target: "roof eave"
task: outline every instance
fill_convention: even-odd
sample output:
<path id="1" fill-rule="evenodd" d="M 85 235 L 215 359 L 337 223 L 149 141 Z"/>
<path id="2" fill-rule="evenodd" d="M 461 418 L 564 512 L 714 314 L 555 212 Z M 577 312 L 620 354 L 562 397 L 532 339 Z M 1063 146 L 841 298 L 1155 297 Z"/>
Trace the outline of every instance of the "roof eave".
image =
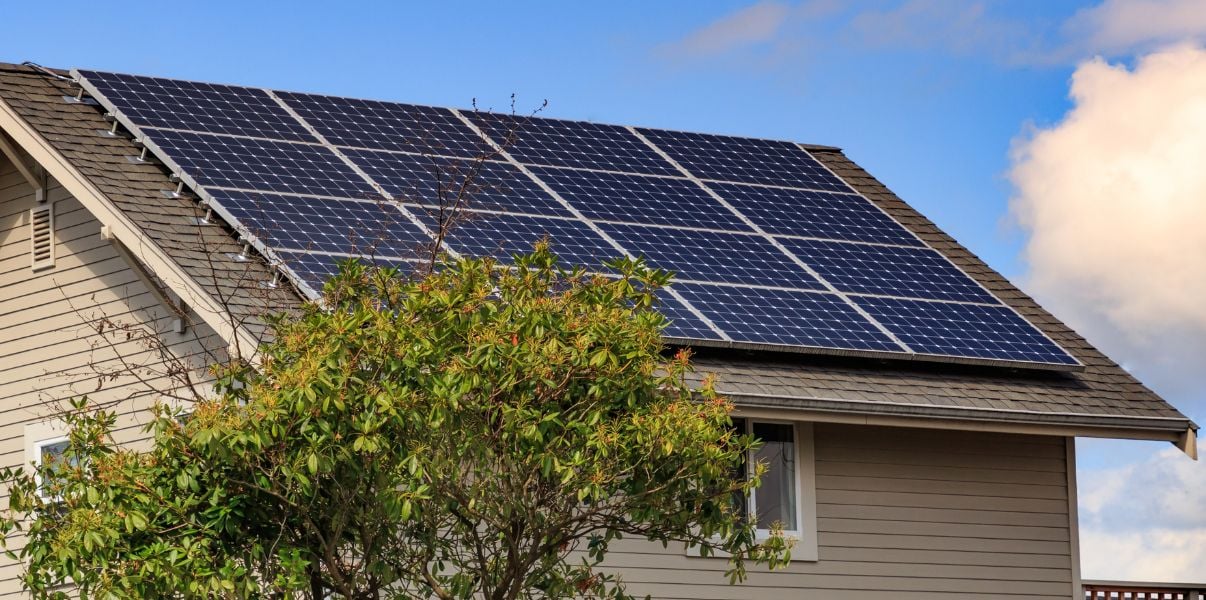
<path id="1" fill-rule="evenodd" d="M 868 401 L 725 392 L 722 388 L 718 393 L 732 399 L 740 412 L 747 415 L 788 416 L 796 419 L 874 425 L 986 431 L 1043 435 L 1167 441 L 1173 443 L 1196 460 L 1196 424 L 1188 419 L 1172 417 L 1102 415 L 1098 414 L 939 406 Z"/>

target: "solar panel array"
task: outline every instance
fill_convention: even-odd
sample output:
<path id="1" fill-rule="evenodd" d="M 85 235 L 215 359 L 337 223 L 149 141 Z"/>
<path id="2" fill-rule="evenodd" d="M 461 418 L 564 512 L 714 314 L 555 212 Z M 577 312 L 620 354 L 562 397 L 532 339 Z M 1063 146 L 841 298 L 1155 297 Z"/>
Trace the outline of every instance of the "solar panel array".
<path id="1" fill-rule="evenodd" d="M 676 283 L 660 293 L 660 309 L 671 321 L 667 337 L 691 343 L 986 363 L 1064 369 L 1080 366 L 1073 357 L 939 253 L 842 180 L 796 143 L 505 115 L 87 71 L 75 73 L 86 89 L 203 199 L 311 294 L 346 256 L 367 256 L 382 264 L 405 265 L 431 252 L 434 232 L 455 218 L 442 249 L 461 255 L 491 255 L 505 260 L 546 236 L 566 263 L 596 268 L 618 255 L 645 256 L 653 265 L 677 272 Z"/>

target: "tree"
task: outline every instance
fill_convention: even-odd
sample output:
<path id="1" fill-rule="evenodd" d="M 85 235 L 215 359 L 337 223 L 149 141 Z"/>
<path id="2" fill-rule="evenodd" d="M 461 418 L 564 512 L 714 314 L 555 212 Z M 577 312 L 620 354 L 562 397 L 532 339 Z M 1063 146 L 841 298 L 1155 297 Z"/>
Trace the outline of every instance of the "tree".
<path id="1" fill-rule="evenodd" d="M 655 311 L 655 291 L 669 282 L 669 275 L 628 259 L 609 263 L 610 277 L 563 269 L 544 243 L 506 269 L 488 259 L 447 260 L 419 277 L 349 261 L 324 291 L 324 300 L 273 320 L 274 335 L 258 368 L 232 367 L 216 372 L 217 394 L 196 406 L 189 419 L 162 407 L 149 427 L 155 436 L 149 449 L 122 448 L 112 441 L 113 412 L 91 410 L 85 398 L 65 417 L 71 429 L 70 444 L 60 463 L 0 473 L 11 485 L 10 513 L 0 521 L 3 534 L 24 533 L 25 584 L 39 597 L 63 595 L 57 586 L 72 582 L 85 597 L 532 598 L 627 597 L 622 580 L 598 568 L 614 539 L 631 536 L 730 554 L 730 578 L 742 579 L 749 560 L 779 566 L 789 559 L 789 543 L 779 535 L 760 542 L 731 499 L 758 484 L 738 474 L 755 441 L 732 430 L 729 405 L 706 384 L 697 390 L 687 386 L 688 352 L 666 355 L 659 336 L 666 320 Z"/>

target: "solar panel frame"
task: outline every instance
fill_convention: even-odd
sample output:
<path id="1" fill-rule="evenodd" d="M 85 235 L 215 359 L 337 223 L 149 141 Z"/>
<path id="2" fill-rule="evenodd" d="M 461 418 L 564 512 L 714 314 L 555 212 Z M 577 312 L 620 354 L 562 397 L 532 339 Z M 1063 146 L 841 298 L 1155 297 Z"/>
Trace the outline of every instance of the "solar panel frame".
<path id="1" fill-rule="evenodd" d="M 736 342 L 757 346 L 781 348 L 800 347 L 816 350 L 842 350 L 850 352 L 900 353 L 901 347 L 836 295 L 825 292 L 728 286 L 679 282 L 671 286 Z M 818 314 L 833 315 L 841 318 L 815 319 Z"/>
<path id="2" fill-rule="evenodd" d="M 510 163 L 499 161 L 466 161 L 454 158 L 353 149 L 344 150 L 345 155 L 395 198 L 404 203 L 438 207 L 441 202 L 453 204 L 460 200 L 467 209 L 567 217 L 573 215 L 564 205 Z"/>
<path id="3" fill-rule="evenodd" d="M 191 174 L 197 184 L 206 187 L 241 189 L 269 192 L 360 198 L 379 198 L 377 191 L 350 168 L 330 149 L 320 145 L 148 128 L 143 128 L 145 144 L 170 156 L 178 169 Z"/>
<path id="4" fill-rule="evenodd" d="M 925 247 L 925 243 L 869 200 L 860 194 L 769 187 L 725 182 L 707 182 L 708 187 L 765 231 L 774 235 Z"/>
<path id="5" fill-rule="evenodd" d="M 821 240 L 782 238 L 780 243 L 838 290 L 847 294 L 868 294 L 939 300 L 999 304 L 998 300 L 979 284 L 957 268 L 935 250 L 928 248 L 888 246 Z"/>
<path id="6" fill-rule="evenodd" d="M 211 190 L 214 200 L 242 223 L 261 241 L 282 251 L 317 251 L 369 256 L 384 256 L 415 259 L 429 255 L 433 240 L 430 235 L 414 223 L 394 205 L 387 201 L 372 202 L 348 200 L 338 201 L 301 196 L 220 190 Z M 305 227 L 305 237 L 298 236 L 299 227 Z"/>
<path id="7" fill-rule="evenodd" d="M 853 188 L 829 170 L 797 144 L 791 142 L 646 128 L 635 128 L 638 132 L 677 163 L 700 179 L 711 181 L 724 181 L 839 192 L 854 192 Z M 792 175 L 787 175 L 791 168 L 798 171 Z"/>
<path id="8" fill-rule="evenodd" d="M 717 229 L 754 233 L 742 220 L 689 179 L 547 167 L 532 166 L 531 171 L 586 217 L 596 221 L 626 222 L 641 225 L 650 224 Z"/>
<path id="9" fill-rule="evenodd" d="M 332 144 L 343 147 L 405 152 L 463 158 L 492 157 L 494 150 L 450 110 L 446 108 L 290 92 L 274 92 L 277 96 L 309 123 Z M 334 119 L 338 115 L 350 117 L 352 121 Z"/>
<path id="10" fill-rule="evenodd" d="M 598 223 L 599 228 L 633 254 L 645 256 L 652 265 L 676 272 L 678 279 L 717 283 L 747 284 L 823 291 L 824 285 L 798 266 L 791 258 L 772 245 L 762 236 L 755 234 L 725 233 L 614 223 Z"/>
<path id="11" fill-rule="evenodd" d="M 126 100 L 123 112 L 127 119 L 141 127 L 170 128 L 212 133 L 316 143 L 317 139 L 281 107 L 262 89 L 133 75 L 119 75 L 94 71 L 80 71 L 92 84 L 93 97 L 117 105 L 116 97 Z M 173 121 L 149 106 L 148 97 L 171 96 L 176 104 L 187 108 L 194 112 L 176 110 L 172 112 Z M 220 112 L 222 102 L 227 106 L 226 111 Z M 219 96 L 220 102 L 212 101 L 214 95 Z"/>
<path id="12" fill-rule="evenodd" d="M 667 176 L 679 174 L 674 167 L 625 127 L 581 121 L 528 117 L 465 110 L 464 115 L 519 162 L 528 165 L 564 167 Z"/>
<path id="13" fill-rule="evenodd" d="M 1074 366 L 1080 364 L 1078 360 L 1011 308 L 1004 305 L 990 305 L 865 296 L 854 297 L 860 306 L 916 351 L 933 356 L 944 356 L 963 360 L 977 358 L 1017 364 L 1041 364 Z M 956 325 L 962 337 L 956 338 L 943 333 L 952 331 Z M 1030 359 L 1017 359 L 1022 354 Z"/>

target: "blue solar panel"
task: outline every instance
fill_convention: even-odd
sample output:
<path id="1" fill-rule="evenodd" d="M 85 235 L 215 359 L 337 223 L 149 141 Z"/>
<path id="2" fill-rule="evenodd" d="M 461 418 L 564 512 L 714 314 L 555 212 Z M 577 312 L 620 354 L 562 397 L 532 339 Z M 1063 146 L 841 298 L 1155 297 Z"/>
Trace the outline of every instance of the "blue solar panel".
<path id="1" fill-rule="evenodd" d="M 656 309 L 669 320 L 669 324 L 663 332 L 665 336 L 693 340 L 718 340 L 723 339 L 700 318 L 694 314 L 683 304 L 664 289 L 655 292 L 658 299 Z"/>
<path id="2" fill-rule="evenodd" d="M 881 352 L 1051 367 L 1079 365 L 1070 355 L 891 217 L 794 143 L 645 129 L 638 134 L 622 126 L 466 112 L 472 126 L 448 109 L 288 93 L 263 90 L 88 72 L 81 79 L 97 98 L 203 197 L 210 197 L 238 230 L 251 232 L 273 252 L 288 254 L 298 262 L 290 272 L 313 288 L 334 271 L 332 255 L 371 253 L 386 260 L 414 260 L 434 246 L 422 227 L 379 197 L 377 184 L 430 229 L 440 230 L 442 190 L 445 209 L 465 186 L 469 203 L 452 216 L 445 243 L 458 253 L 507 259 L 547 237 L 566 264 L 603 271 L 602 262 L 626 254 L 647 256 L 650 265 L 678 272 L 681 300 L 662 291 L 663 311 L 672 321 L 666 336 L 711 342 L 733 341 L 809 349 Z M 508 152 L 474 160 L 494 152 L 477 128 Z M 510 162 L 511 157 L 528 166 L 535 179 Z M 887 328 L 911 347 L 895 342 Z"/>
<path id="3" fill-rule="evenodd" d="M 517 168 L 508 163 L 358 150 L 345 150 L 346 156 L 367 173 L 393 197 L 405 202 L 437 206 L 442 202 L 447 206 L 455 205 L 459 198 L 462 206 L 472 209 L 533 214 L 571 216 L 571 212 Z"/>
<path id="4" fill-rule="evenodd" d="M 325 283 L 338 272 L 340 264 L 354 257 L 347 255 L 338 256 L 290 251 L 281 251 L 276 253 L 284 266 L 300 278 L 307 286 L 316 291 L 321 291 Z M 397 268 L 403 272 L 409 272 L 421 265 L 423 261 L 394 261 L 356 255 L 355 257 L 362 262 L 380 267 L 388 267 Z"/>
<path id="5" fill-rule="evenodd" d="M 532 167 L 533 172 L 550 187 L 590 219 L 618 221 L 640 224 L 661 224 L 753 232 L 741 219 L 709 195 L 696 183 L 683 179 L 552 168 Z"/>
<path id="6" fill-rule="evenodd" d="M 1068 365 L 1077 364 L 1075 360 L 1028 322 L 1005 306 L 989 306 L 875 297 L 855 297 L 856 302 L 915 351 L 927 354 Z"/>
<path id="7" fill-rule="evenodd" d="M 149 127 L 183 129 L 216 133 L 313 142 L 318 141 L 263 90 L 158 78 L 83 71 L 82 75 L 108 100 L 121 107 L 123 114 L 137 125 Z"/>
<path id="8" fill-rule="evenodd" d="M 528 164 L 583 168 L 658 175 L 681 175 L 675 168 L 624 127 L 583 122 L 547 119 L 514 117 L 489 113 L 474 112 L 465 114 L 518 160 Z"/>
<path id="9" fill-rule="evenodd" d="M 823 289 L 823 285 L 801 268 L 789 257 L 760 236 L 602 223 L 599 227 L 634 254 L 644 255 L 653 266 L 677 272 L 678 279 L 698 281 L 738 283 L 806 289 Z"/>
<path id="10" fill-rule="evenodd" d="M 279 97 L 298 113 L 333 145 L 432 154 L 469 158 L 493 155 L 495 151 L 475 132 L 448 109 L 413 105 L 284 92 L 279 92 Z"/>
<path id="11" fill-rule="evenodd" d="M 531 252 L 535 243 L 543 239 L 548 239 L 554 252 L 558 255 L 565 266 L 586 266 L 598 271 L 603 262 L 619 257 L 623 254 L 579 220 L 572 220 L 473 212 L 463 212 L 457 219 L 447 236 L 447 242 L 454 251 L 473 256 L 492 256 L 508 262 L 511 254 Z M 422 217 L 434 231 L 437 222 L 429 212 Z"/>
<path id="12" fill-rule="evenodd" d="M 786 238 L 780 241 L 786 248 L 816 271 L 842 292 L 997 304 L 997 300 L 982 287 L 934 250 L 923 248 L 907 248 Z"/>
<path id="13" fill-rule="evenodd" d="M 150 140 L 164 151 L 187 174 L 193 177 L 200 185 L 277 192 L 361 198 L 379 197 L 375 190 L 327 148 L 304 144 L 149 129 L 143 130 Z"/>
<path id="14" fill-rule="evenodd" d="M 764 230 L 772 234 L 917 246 L 924 246 L 920 240 L 865 198 L 852 194 L 764 187 L 729 183 L 708 183 L 710 188 Z"/>
<path id="15" fill-rule="evenodd" d="M 432 246 L 432 239 L 389 202 L 339 201 L 273 194 L 236 192 L 219 190 L 212 193 L 215 201 L 246 226 L 261 241 L 275 248 L 400 257 L 419 257 Z"/>
<path id="16" fill-rule="evenodd" d="M 648 129 L 638 130 L 683 167 L 697 177 L 704 179 L 772 185 L 830 191 L 853 192 L 850 187 L 794 143 L 727 136 Z"/>
<path id="17" fill-rule="evenodd" d="M 671 286 L 720 328 L 736 341 L 793 346 L 857 350 L 900 352 L 900 347 L 836 295 L 825 293 L 680 283 Z"/>

